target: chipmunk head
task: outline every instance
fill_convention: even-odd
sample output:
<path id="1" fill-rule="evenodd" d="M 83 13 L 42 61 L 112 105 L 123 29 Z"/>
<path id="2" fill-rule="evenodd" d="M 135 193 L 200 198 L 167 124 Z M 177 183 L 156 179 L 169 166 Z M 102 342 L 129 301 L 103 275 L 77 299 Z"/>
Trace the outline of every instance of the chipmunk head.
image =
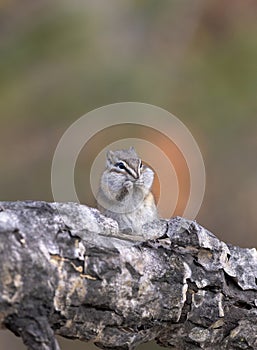
<path id="1" fill-rule="evenodd" d="M 140 178 L 143 167 L 143 165 L 141 160 L 138 156 L 134 148 L 135 147 L 130 147 L 130 148 L 126 150 L 126 149 L 115 151 L 108 151 L 107 154 L 107 161 L 106 166 L 109 170 L 114 172 L 123 174 L 135 179 L 139 179 Z"/>

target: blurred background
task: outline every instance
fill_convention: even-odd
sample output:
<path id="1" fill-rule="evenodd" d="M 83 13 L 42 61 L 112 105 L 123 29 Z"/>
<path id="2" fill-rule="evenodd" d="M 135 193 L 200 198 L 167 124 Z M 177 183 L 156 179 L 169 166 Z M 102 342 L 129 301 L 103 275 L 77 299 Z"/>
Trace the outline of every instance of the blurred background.
<path id="1" fill-rule="evenodd" d="M 0 0 L 0 200 L 19 200 L 32 199 L 52 201 L 50 177 L 52 157 L 59 140 L 67 128 L 81 116 L 95 108 L 112 103 L 127 101 L 137 101 L 157 105 L 176 115 L 189 129 L 198 143 L 205 161 L 207 180 L 204 201 L 197 220 L 224 241 L 245 247 L 257 246 L 257 45 L 257 2 L 253 0 L 240 1 L 206 0 L 168 0 L 161 1 L 145 0 L 87 0 L 63 1 L 37 0 Z M 82 203 L 94 205 L 92 194 L 88 188 L 89 164 L 96 155 L 93 141 L 87 150 L 88 157 L 81 157 L 76 170 L 77 187 Z M 113 141 L 118 137 L 140 137 L 142 130 L 114 129 L 96 141 L 105 144 L 108 137 Z M 1 332 L 0 349 L 25 349 L 19 339 L 7 332 Z M 62 349 L 73 347 L 77 349 L 97 349 L 92 345 L 60 339 Z M 152 349 L 160 348 L 153 344 Z"/>

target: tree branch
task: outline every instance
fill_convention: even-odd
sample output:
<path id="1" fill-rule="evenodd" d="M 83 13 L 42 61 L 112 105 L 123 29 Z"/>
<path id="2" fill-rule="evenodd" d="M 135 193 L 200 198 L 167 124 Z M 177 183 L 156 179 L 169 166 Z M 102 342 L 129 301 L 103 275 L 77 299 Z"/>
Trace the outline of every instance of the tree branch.
<path id="1" fill-rule="evenodd" d="M 257 254 L 255 249 L 245 249 L 227 245 L 195 222 L 176 217 L 170 220 L 161 220 L 145 226 L 140 237 L 119 234 L 117 223 L 99 214 L 98 210 L 74 203 L 27 202 L 1 202 L 0 221 L 0 325 L 9 329 L 22 338 L 29 350 L 59 350 L 54 334 L 85 341 L 92 340 L 99 347 L 105 349 L 133 349 L 139 344 L 152 340 L 167 348 L 186 349 L 257 349 Z"/>

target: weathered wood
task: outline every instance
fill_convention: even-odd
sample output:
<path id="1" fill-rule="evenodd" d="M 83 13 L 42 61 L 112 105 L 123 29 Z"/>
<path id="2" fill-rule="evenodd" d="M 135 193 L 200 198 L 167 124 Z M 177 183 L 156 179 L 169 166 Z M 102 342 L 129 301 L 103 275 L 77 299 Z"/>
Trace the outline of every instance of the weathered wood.
<path id="1" fill-rule="evenodd" d="M 0 325 L 9 329 L 22 338 L 28 349 L 43 350 L 60 349 L 53 334 L 86 341 L 93 340 L 98 347 L 106 349 L 133 349 L 141 343 L 153 340 L 165 347 L 179 349 L 257 349 L 257 254 L 255 249 L 244 249 L 226 244 L 195 222 L 176 217 L 168 221 L 162 220 L 145 226 L 140 237 L 119 234 L 117 223 L 100 215 L 98 210 L 74 203 L 27 202 L 1 202 L 0 217 Z"/>

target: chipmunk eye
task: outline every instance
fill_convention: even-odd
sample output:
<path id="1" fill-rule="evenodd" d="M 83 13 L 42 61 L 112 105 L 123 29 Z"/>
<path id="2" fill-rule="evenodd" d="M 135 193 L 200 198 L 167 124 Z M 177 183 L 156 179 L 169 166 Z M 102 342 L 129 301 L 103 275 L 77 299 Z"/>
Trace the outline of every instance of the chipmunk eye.
<path id="1" fill-rule="evenodd" d="M 114 165 L 120 169 L 126 169 L 125 165 L 121 162 L 119 162 Z"/>

